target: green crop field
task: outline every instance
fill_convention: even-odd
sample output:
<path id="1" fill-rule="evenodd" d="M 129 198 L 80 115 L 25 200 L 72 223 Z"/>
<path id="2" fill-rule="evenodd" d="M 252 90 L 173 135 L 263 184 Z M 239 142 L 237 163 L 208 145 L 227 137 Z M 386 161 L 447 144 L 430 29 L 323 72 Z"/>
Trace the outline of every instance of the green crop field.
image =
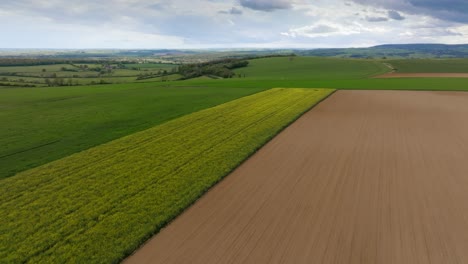
<path id="1" fill-rule="evenodd" d="M 282 129 L 311 107 L 334 91 L 324 89 L 271 89 L 182 117 L 148 129 L 24 172 L 3 180 L 0 189 L 0 257 L 6 263 L 115 263 L 122 259 L 191 204 L 207 190 L 236 167 Z M 55 99 L 61 99 L 60 95 L 55 95 Z"/>
<path id="2" fill-rule="evenodd" d="M 66 156 L 129 134 L 146 129 L 174 118 L 260 91 L 260 88 L 174 88 L 156 87 L 150 83 L 96 86 L 36 88 L 16 88 L 0 89 L 0 121 L 2 125 L 0 131 L 0 178 L 11 176 L 16 173 Z"/>
<path id="3" fill-rule="evenodd" d="M 214 79 L 206 77 L 166 83 L 155 83 L 155 85 L 174 86 L 219 87 L 227 88 L 244 87 L 258 88 L 291 87 L 302 87 L 306 88 L 323 87 L 338 89 L 403 90 L 451 90 L 455 91 L 468 90 L 468 79 L 462 78 L 420 78 L 398 79 L 373 79 L 372 77 L 391 70 L 384 64 L 394 61 L 377 60 L 325 58 L 305 57 L 295 57 L 291 60 L 287 57 L 269 58 L 251 60 L 247 68 L 236 69 L 237 77 L 226 79 Z M 429 67 L 436 69 L 441 69 L 438 60 L 431 60 L 427 63 L 435 63 Z M 457 59 L 452 63 L 457 65 Z"/>
<path id="4" fill-rule="evenodd" d="M 468 59 L 409 59 L 405 60 L 390 60 L 386 62 L 390 64 L 399 72 L 404 73 L 468 73 Z"/>
<path id="5" fill-rule="evenodd" d="M 316 80 L 339 79 L 364 78 L 384 73 L 390 70 L 379 61 L 369 60 L 343 59 L 327 58 L 305 57 L 279 57 L 277 58 L 267 58 L 250 60 L 249 67 L 237 69 L 236 72 L 247 79 L 264 80 Z"/>
<path id="6" fill-rule="evenodd" d="M 155 84 L 173 87 L 182 87 L 186 86 L 197 87 L 208 87 L 231 88 L 239 87 L 248 88 L 246 87 L 254 88 L 259 87 L 264 88 L 285 87 L 299 87 L 306 88 L 323 87 L 337 89 L 388 90 L 428 90 L 451 91 L 468 91 L 468 79 L 464 78 L 407 78 L 403 79 L 362 79 L 336 80 L 332 79 L 324 80 L 260 80 L 251 79 L 249 80 L 235 79 L 227 79 L 221 80 L 205 79 L 171 82 L 172 83 Z"/>
<path id="7" fill-rule="evenodd" d="M 31 168 L 102 143 L 158 124 L 172 118 L 237 98 L 264 89 L 278 87 L 300 87 L 309 88 L 322 87 L 338 89 L 385 89 L 408 90 L 468 90 L 467 79 L 443 78 L 383 79 L 371 79 L 372 76 L 389 71 L 384 62 L 403 65 L 416 72 L 427 71 L 424 67 L 429 68 L 433 71 L 450 68 L 461 70 L 468 60 L 457 59 L 445 60 L 379 60 L 297 57 L 275 57 L 250 60 L 248 67 L 235 70 L 236 74 L 234 78 L 222 79 L 210 78 L 205 76 L 183 81 L 175 81 L 180 75 L 174 74 L 169 76 L 144 79 L 135 82 L 135 77 L 117 77 L 133 71 L 129 66 L 142 66 L 143 68 L 174 67 L 170 64 L 127 64 L 128 69 L 116 69 L 113 77 L 87 78 L 72 78 L 72 82 L 98 82 L 102 80 L 108 82 L 131 82 L 132 84 L 111 85 L 97 88 L 93 86 L 88 87 L 25 89 L 0 89 L 0 121 L 9 126 L 0 131 L 0 143 L 4 146 L 0 152 L 0 178 L 12 175 L 27 168 Z M 9 70 L 28 68 L 29 73 L 43 74 L 42 69 L 46 68 L 46 73 L 61 71 L 62 67 L 73 67 L 65 64 L 55 65 L 19 67 L 0 67 Z M 7 78 L 33 82 L 41 81 L 39 77 L 28 77 L 10 76 Z M 5 82 L 5 84 L 22 84 L 15 82 Z M 79 69 L 84 65 L 76 64 Z M 89 68 L 94 66 L 87 64 Z"/>

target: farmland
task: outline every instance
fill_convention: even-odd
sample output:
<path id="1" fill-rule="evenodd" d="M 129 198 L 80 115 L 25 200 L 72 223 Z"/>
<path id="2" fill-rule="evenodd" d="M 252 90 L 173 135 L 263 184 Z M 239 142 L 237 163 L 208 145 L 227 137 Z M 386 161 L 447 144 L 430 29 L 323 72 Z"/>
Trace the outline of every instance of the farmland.
<path id="1" fill-rule="evenodd" d="M 134 82 L 140 79 L 145 79 L 169 74 L 177 65 L 172 64 L 152 63 L 128 63 L 102 62 L 78 63 L 67 63 L 44 65 L 20 66 L 0 66 L 0 84 L 8 84 L 12 86 L 32 86 L 36 87 L 49 86 L 65 86 L 88 85 L 98 84 L 125 83 Z"/>
<path id="2" fill-rule="evenodd" d="M 143 130 L 181 116 L 263 90 L 259 88 L 176 88 L 155 87 L 152 83 L 75 87 L 19 88 L 0 89 L 0 122 L 2 126 L 0 133 L 0 168 L 0 178 L 11 176 L 16 173 L 69 155 L 132 133 Z"/>
<path id="3" fill-rule="evenodd" d="M 180 116 L 269 88 L 280 87 L 323 87 L 339 89 L 355 89 L 430 90 L 468 90 L 465 79 L 453 78 L 374 79 L 370 77 L 389 71 L 382 60 L 370 60 L 300 57 L 263 58 L 250 60 L 249 66 L 235 70 L 235 78 L 215 79 L 206 76 L 182 81 L 170 81 L 181 77 L 176 75 L 162 77 L 149 78 L 124 84 L 116 84 L 103 86 L 0 89 L 0 121 L 4 124 L 8 124 L 8 129 L 0 129 L 0 142 L 3 147 L 0 151 L 0 178 L 11 176 L 16 173 L 57 159 L 150 127 Z M 435 71 L 463 69 L 463 60 L 409 60 L 400 62 L 413 68 L 423 70 L 423 64 Z M 22 69 L 32 74 L 40 75 L 45 66 L 46 72 L 60 71 L 64 65 L 40 65 L 38 66 L 27 66 L 4 67 L 10 71 Z M 167 67 L 171 64 L 126 64 L 126 70 L 137 67 L 143 69 L 158 69 Z M 387 60 L 384 62 L 399 63 L 399 60 Z"/>
<path id="4" fill-rule="evenodd" d="M 280 58 L 268 58 L 252 60 L 246 68 L 236 70 L 237 76 L 229 79 L 218 79 L 200 78 L 155 85 L 184 86 L 232 88 L 237 87 L 251 88 L 296 87 L 324 87 L 338 89 L 395 90 L 468 90 L 465 78 L 440 78 L 394 79 L 374 79 L 372 77 L 391 71 L 384 63 L 389 63 L 390 60 L 339 59 L 333 58 L 295 57 L 291 60 L 288 56 Z M 428 63 L 433 70 L 443 71 L 449 63 L 451 68 L 459 68 L 457 60 L 453 60 L 453 66 L 448 59 L 445 64 L 441 64 L 436 60 L 429 60 Z M 411 59 L 407 64 L 412 64 Z"/>
<path id="5" fill-rule="evenodd" d="M 415 59 L 411 60 L 388 60 L 388 63 L 398 70 L 396 72 L 407 73 L 468 73 L 468 59 Z"/>
<path id="6" fill-rule="evenodd" d="M 117 262 L 129 254 L 148 238 L 166 224 L 282 129 L 307 110 L 334 91 L 323 89 L 271 89 L 172 120 L 144 131 L 133 134 L 24 172 L 3 180 L 0 189 L 0 259 L 6 262 L 101 263 Z"/>
<path id="7" fill-rule="evenodd" d="M 189 262 L 195 264 L 226 263 L 289 263 L 352 264 L 375 263 L 384 264 L 405 263 L 468 263 L 467 241 L 468 237 L 468 186 L 466 154 L 468 150 L 468 92 L 388 91 L 346 91 L 340 90 L 305 114 L 262 148 L 128 259 L 124 264 L 172 264 Z"/>
<path id="8" fill-rule="evenodd" d="M 387 72 L 388 68 L 378 61 L 372 60 L 341 59 L 327 58 L 302 57 L 279 57 L 275 58 L 264 58 L 251 60 L 248 67 L 236 70 L 236 73 L 240 74 L 248 80 L 288 80 L 292 81 L 299 80 L 324 80 L 333 79 L 337 80 L 346 79 L 355 79 L 364 78 Z"/>
<path id="9" fill-rule="evenodd" d="M 124 259 L 154 234 L 168 242 L 167 247 L 184 242 L 169 239 L 159 231 L 291 122 L 333 91 L 316 87 L 368 90 L 468 90 L 466 78 L 446 78 L 377 79 L 373 77 L 391 71 L 384 63 L 396 65 L 409 72 L 431 71 L 437 73 L 448 69 L 461 72 L 464 66 L 463 60 L 421 60 L 415 61 L 323 58 L 284 56 L 250 59 L 244 67 L 233 69 L 228 78 L 203 73 L 195 78 L 178 80 L 187 76 L 171 69 L 172 64 L 148 63 L 126 64 L 125 69 L 116 62 L 110 73 L 103 73 L 99 76 L 85 76 L 98 73 L 89 69 L 100 65 L 74 64 L 78 72 L 71 72 L 68 64 L 2 67 L 8 78 L 23 78 L 23 82 L 10 79 L 0 91 L 0 121 L 4 125 L 0 131 L 0 183 L 0 259 L 8 263 L 74 262 L 83 263 L 114 263 Z M 329 153 L 322 159 L 312 153 L 326 153 L 327 147 L 339 149 L 338 140 L 322 140 L 328 133 L 352 134 L 352 122 L 336 120 L 332 123 L 322 120 L 319 126 L 331 126 L 313 139 L 305 135 L 314 135 L 314 130 L 299 133 L 304 138 L 280 151 L 291 157 L 290 163 L 305 161 L 320 169 L 335 163 L 334 156 Z M 46 87 L 47 74 L 55 74 L 64 79 L 78 73 L 79 79 L 123 83 L 117 84 L 76 86 Z M 293 193 L 297 179 L 286 173 L 272 178 L 270 182 L 259 176 L 263 187 L 280 183 Z M 233 203 L 251 204 L 251 199 L 262 202 L 262 197 L 251 198 L 247 195 L 241 199 L 232 198 Z M 371 98 L 382 103 L 382 107 L 392 107 L 399 100 L 381 101 L 377 95 Z M 311 142 L 317 142 L 302 154 L 292 150 Z M 379 107 L 374 116 L 395 115 Z M 272 172 L 280 167 L 269 167 L 266 157 L 261 167 Z M 178 227 L 177 238 L 185 237 L 187 229 Z M 31 84 L 44 81 L 33 88 L 19 87 L 23 84 Z M 276 218 L 287 226 L 290 222 L 284 213 L 284 218 Z M 200 257 L 207 260 L 211 251 L 207 249 Z M 332 131 L 342 121 L 348 126 Z M 189 68 L 195 72 L 202 68 L 192 64 Z M 167 75 L 153 76 L 162 70 L 167 70 Z M 190 247 L 196 248 L 206 242 L 200 241 Z M 221 197 L 218 204 L 229 207 Z M 414 106 L 427 110 L 423 103 Z M 429 97 L 433 105 L 437 105 L 434 97 Z M 230 219 L 245 220 L 242 215 Z M 229 241 L 230 235 L 218 239 Z M 147 76 L 136 80 L 143 73 Z M 211 211 L 214 221 L 216 212 Z"/>

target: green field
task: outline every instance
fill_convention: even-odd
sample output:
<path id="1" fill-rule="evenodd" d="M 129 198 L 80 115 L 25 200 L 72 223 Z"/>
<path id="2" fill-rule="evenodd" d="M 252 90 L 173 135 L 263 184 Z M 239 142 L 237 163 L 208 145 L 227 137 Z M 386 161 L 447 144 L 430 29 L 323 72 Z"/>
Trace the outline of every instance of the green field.
<path id="1" fill-rule="evenodd" d="M 307 110 L 330 94 L 334 90 L 316 89 L 272 89 L 191 114 L 148 129 L 24 172 L 3 180 L 0 190 L 0 259 L 7 263 L 117 263 L 191 204 L 214 184 L 220 180 L 282 129 Z"/>
<path id="2" fill-rule="evenodd" d="M 165 71 L 169 72 L 178 65 L 172 64 L 144 63 L 126 64 L 103 64 L 96 62 L 97 63 L 79 64 L 58 64 L 46 65 L 24 66 L 0 66 L 0 83 L 13 83 L 19 85 L 34 85 L 38 87 L 47 86 L 46 81 L 54 82 L 58 78 L 63 80 L 63 85 L 88 85 L 100 83 L 122 83 L 135 82 L 137 78 L 146 75 L 159 75 L 161 71 Z M 103 70 L 97 70 L 98 67 Z"/>
<path id="3" fill-rule="evenodd" d="M 125 64 L 127 68 L 132 68 L 134 67 L 142 69 L 165 69 L 167 70 L 172 68 L 176 66 L 177 65 L 172 64 L 156 63 L 135 63 L 133 64 Z"/>
<path id="4" fill-rule="evenodd" d="M 330 94 L 334 90 L 321 90 L 316 87 L 343 89 L 446 90 L 468 90 L 468 79 L 442 78 L 375 79 L 371 77 L 391 71 L 384 63 L 389 63 L 400 72 L 468 72 L 466 59 L 434 60 L 386 60 L 301 57 L 275 57 L 250 60 L 248 66 L 234 70 L 236 76 L 227 79 L 204 76 L 182 81 L 175 81 L 183 75 L 173 74 L 162 77 L 152 76 L 162 70 L 170 71 L 175 65 L 148 63 L 128 64 L 123 68 L 113 68 L 111 73 L 102 74 L 89 69 L 100 65 L 82 64 L 64 64 L 37 66 L 0 67 L 0 145 L 0 216 L 0 263 L 116 263 L 129 254 L 259 148 L 267 141 L 306 110 Z M 106 85 L 23 88 L 5 88 L 9 84 L 46 86 L 45 79 L 54 72 L 59 78 L 69 78 L 73 84 L 88 84 L 101 81 L 119 83 Z M 149 77 L 137 81 L 143 74 Z"/>
<path id="5" fill-rule="evenodd" d="M 0 122 L 7 125 L 0 132 L 0 142 L 3 147 L 0 151 L 0 178 L 11 176 L 18 172 L 49 162 L 103 143 L 164 122 L 173 118 L 222 103 L 269 88 L 280 87 L 301 87 L 308 88 L 323 87 L 339 89 L 387 89 L 410 90 L 468 90 L 467 79 L 440 78 L 388 79 L 373 79 L 369 77 L 388 71 L 383 62 L 402 63 L 415 71 L 424 71 L 423 65 L 433 71 L 449 68 L 462 68 L 466 60 L 390 60 L 386 61 L 304 57 L 280 57 L 251 60 L 247 68 L 236 69 L 236 78 L 222 79 L 213 79 L 206 76 L 184 81 L 170 81 L 181 77 L 177 75 L 170 75 L 163 81 L 161 77 L 141 80 L 137 83 L 101 86 L 12 89 L 0 89 Z M 61 70 L 64 65 L 50 65 L 46 66 L 28 66 L 28 71 L 41 73 L 43 68 L 48 72 Z M 173 66 L 165 64 L 134 64 L 146 67 Z M 24 67 L 3 67 L 10 70 L 26 68 Z M 112 77 L 126 79 L 131 82 L 135 77 Z M 107 78 L 86 79 L 97 81 Z M 121 71 L 131 71 L 126 68 Z"/>
<path id="6" fill-rule="evenodd" d="M 468 90 L 467 78 L 422 78 L 388 79 L 374 79 L 370 77 L 391 71 L 384 63 L 391 63 L 398 60 L 339 59 L 335 58 L 295 57 L 291 60 L 288 56 L 279 58 L 268 58 L 251 60 L 247 68 L 236 69 L 237 77 L 226 79 L 214 79 L 206 77 L 160 84 L 156 83 L 154 85 L 177 86 L 234 88 L 238 87 L 263 88 L 286 87 L 302 87 L 306 88 L 323 87 L 338 89 L 405 90 L 450 90 L 457 91 Z M 437 69 L 442 72 L 447 68 L 462 68 L 463 64 L 459 62 L 468 60 L 429 60 L 427 63 L 434 73 Z M 417 62 L 423 60 L 402 60 L 413 67 L 417 73 L 425 69 Z M 446 61 L 443 65 L 439 61 Z"/>
<path id="7" fill-rule="evenodd" d="M 360 79 L 338 80 L 331 79 L 325 80 L 257 80 L 237 79 L 215 80 L 211 79 L 182 81 L 160 84 L 155 84 L 173 87 L 208 87 L 231 88 L 239 87 L 248 88 L 252 88 L 297 87 L 308 88 L 323 87 L 337 89 L 378 90 L 428 90 L 451 91 L 468 91 L 468 79 L 464 78 L 406 78 L 402 79 Z"/>
<path id="8" fill-rule="evenodd" d="M 174 118 L 260 91 L 262 88 L 174 88 L 156 87 L 150 82 L 140 84 L 128 84 L 97 86 L 37 88 L 16 88 L 0 89 L 0 122 L 2 126 L 0 133 L 0 168 L 0 178 L 11 176 L 16 173 L 66 156 L 132 133 L 146 129 Z"/>
<path id="9" fill-rule="evenodd" d="M 327 58 L 305 57 L 279 57 L 277 58 L 267 58 L 250 60 L 249 67 L 237 69 L 236 72 L 242 76 L 245 74 L 246 79 L 263 81 L 266 80 L 288 80 L 292 81 L 305 80 L 349 79 L 356 79 L 365 78 L 384 73 L 390 70 L 379 61 L 371 60 L 343 59 Z"/>
<path id="10" fill-rule="evenodd" d="M 406 73 L 468 73 L 468 59 L 414 59 L 410 60 L 388 60 L 387 62 L 397 69 L 397 72 Z"/>

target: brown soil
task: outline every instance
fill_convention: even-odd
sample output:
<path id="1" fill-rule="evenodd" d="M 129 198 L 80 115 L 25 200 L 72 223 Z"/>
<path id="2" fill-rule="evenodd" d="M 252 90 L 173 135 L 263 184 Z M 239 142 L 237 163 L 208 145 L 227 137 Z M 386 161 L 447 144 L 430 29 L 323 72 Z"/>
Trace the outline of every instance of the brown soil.
<path id="1" fill-rule="evenodd" d="M 373 78 L 468 78 L 468 73 L 400 73 L 390 72 L 392 73 L 388 73 L 381 75 L 376 76 Z"/>
<path id="2" fill-rule="evenodd" d="M 306 114 L 270 142 L 128 259 L 124 263 L 321 263 L 368 264 L 383 263 L 468 263 L 468 93 L 372 91 L 339 91 Z"/>

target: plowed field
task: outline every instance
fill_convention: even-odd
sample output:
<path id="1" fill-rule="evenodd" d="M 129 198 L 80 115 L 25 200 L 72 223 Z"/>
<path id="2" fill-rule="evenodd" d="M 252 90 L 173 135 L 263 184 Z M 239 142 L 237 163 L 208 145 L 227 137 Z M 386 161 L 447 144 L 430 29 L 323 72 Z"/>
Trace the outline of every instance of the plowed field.
<path id="1" fill-rule="evenodd" d="M 355 263 L 468 263 L 468 93 L 373 91 L 339 91 L 303 116 L 266 145 L 128 259 L 126 263 Z"/>

